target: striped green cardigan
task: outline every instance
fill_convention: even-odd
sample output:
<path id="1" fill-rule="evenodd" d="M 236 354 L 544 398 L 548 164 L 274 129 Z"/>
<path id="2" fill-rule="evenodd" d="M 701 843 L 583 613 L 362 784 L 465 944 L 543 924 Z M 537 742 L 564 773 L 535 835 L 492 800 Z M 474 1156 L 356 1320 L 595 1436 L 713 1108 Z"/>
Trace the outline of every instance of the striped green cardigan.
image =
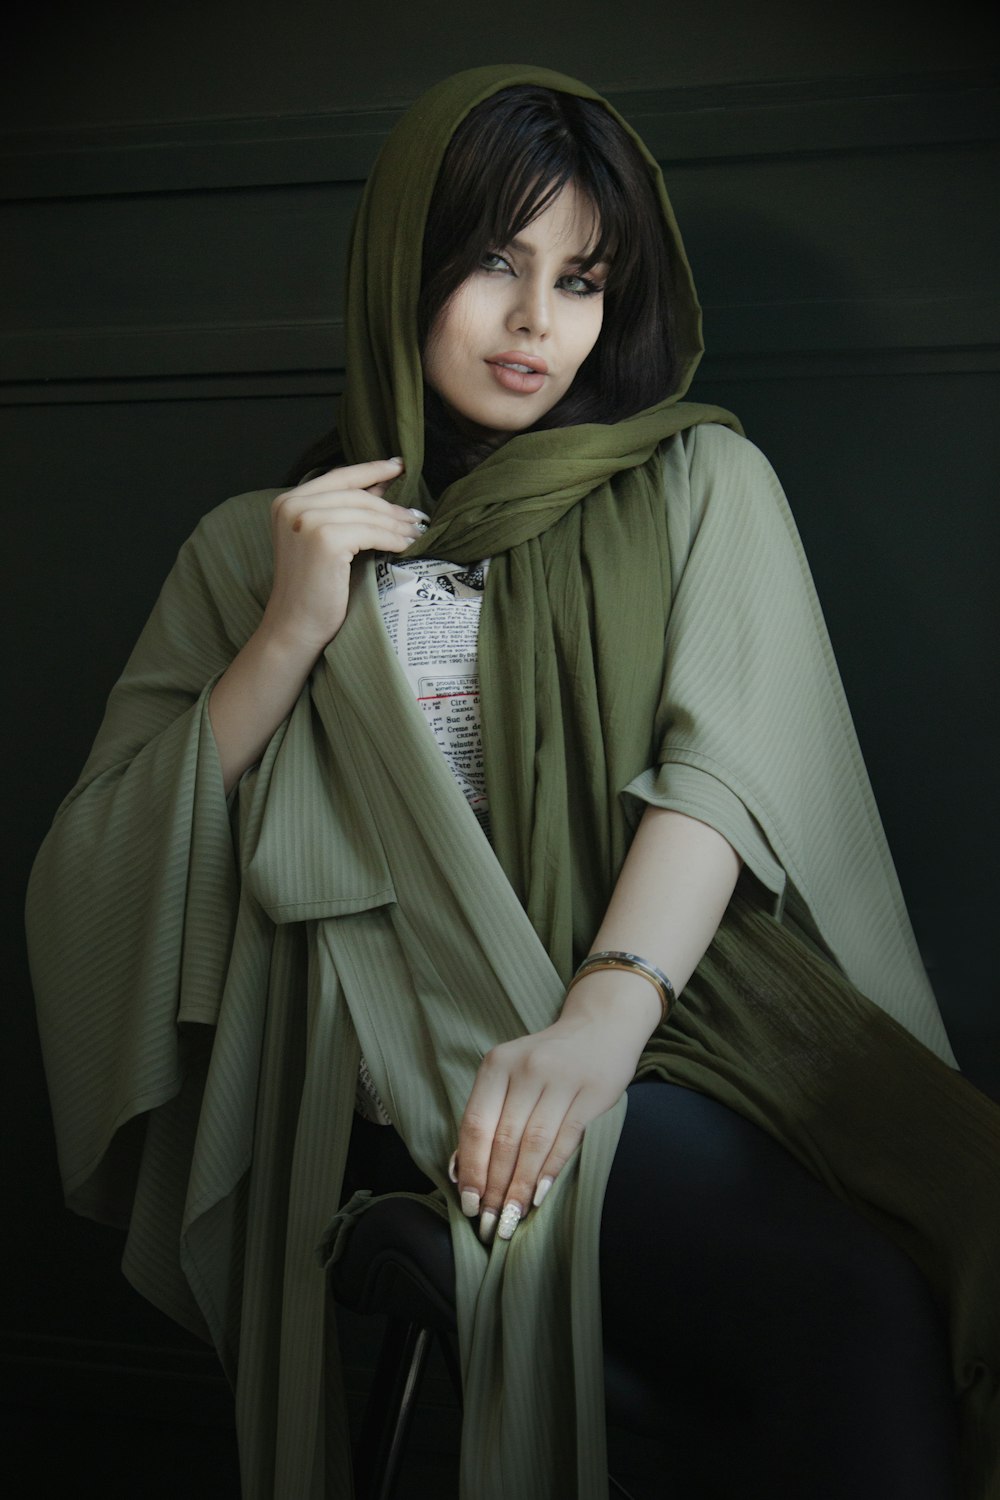
<path id="1" fill-rule="evenodd" d="M 271 576 L 267 492 L 240 497 L 210 514 L 185 546 L 111 701 L 92 756 L 39 855 L 29 899 L 32 963 L 67 1200 L 78 1211 L 129 1227 L 123 1269 L 147 1298 L 213 1341 L 236 1384 L 245 1495 L 293 1500 L 351 1493 L 339 1375 L 316 1248 L 337 1209 L 360 1050 L 416 1161 L 439 1185 L 454 1231 L 466 1404 L 462 1485 L 467 1496 L 598 1497 L 604 1492 L 597 1253 L 600 1207 L 623 1105 L 592 1125 L 578 1161 L 512 1240 L 487 1252 L 458 1211 L 444 1171 L 479 1059 L 496 1041 L 545 1026 L 559 1010 L 564 985 L 430 737 L 386 638 L 370 565 L 359 566 L 348 619 L 290 716 L 228 806 L 205 710 L 210 687 L 260 619 Z M 949 1055 L 909 931 L 795 530 L 769 466 L 747 441 L 720 427 L 700 427 L 667 442 L 662 457 L 673 598 L 664 689 L 676 711 L 659 766 L 636 767 L 624 800 L 677 808 L 718 827 L 740 852 L 750 872 L 669 1025 L 654 1034 L 640 1067 L 714 1095 L 762 1126 L 915 1257 L 950 1310 L 956 1382 L 965 1413 L 967 1494 L 996 1494 L 997 1111 L 935 1055 Z"/>

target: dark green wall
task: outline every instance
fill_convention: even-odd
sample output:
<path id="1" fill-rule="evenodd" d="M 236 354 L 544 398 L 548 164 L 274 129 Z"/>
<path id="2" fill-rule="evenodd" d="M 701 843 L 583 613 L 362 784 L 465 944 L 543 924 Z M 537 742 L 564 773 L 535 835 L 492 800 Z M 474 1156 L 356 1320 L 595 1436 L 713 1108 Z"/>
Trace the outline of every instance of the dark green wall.
<path id="1" fill-rule="evenodd" d="M 366 169 L 400 106 L 452 68 L 517 56 L 577 73 L 611 94 L 662 158 L 705 305 L 708 352 L 695 394 L 735 408 L 783 477 L 807 544 L 918 934 L 961 1057 L 973 1075 L 1000 1092 L 1000 1044 L 992 931 L 996 904 L 996 475 L 998 470 L 997 89 L 983 70 L 994 60 L 985 6 L 953 4 L 946 31 L 929 5 L 813 7 L 791 0 L 543 7 L 520 2 L 486 10 L 456 4 L 180 3 L 41 5 L 13 36 L 0 103 L 0 441 L 5 458 L 3 603 L 12 703 L 8 714 L 5 961 L 10 981 L 3 1057 L 4 1179 L 9 1186 L 0 1368 L 14 1389 L 85 1404 L 216 1401 L 204 1357 L 129 1291 L 116 1272 L 116 1236 L 62 1212 L 19 927 L 29 859 L 84 757 L 108 691 L 180 542 L 201 513 L 230 492 L 280 482 L 294 456 L 326 426 L 341 378 L 340 285 L 347 225 Z"/>

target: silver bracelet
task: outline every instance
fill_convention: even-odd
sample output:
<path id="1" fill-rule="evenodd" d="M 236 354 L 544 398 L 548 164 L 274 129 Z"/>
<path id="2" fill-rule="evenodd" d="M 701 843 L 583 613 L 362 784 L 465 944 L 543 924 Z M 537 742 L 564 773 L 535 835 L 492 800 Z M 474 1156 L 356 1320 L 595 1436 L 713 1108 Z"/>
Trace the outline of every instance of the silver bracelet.
<path id="1" fill-rule="evenodd" d="M 589 955 L 579 966 L 570 983 L 569 989 L 587 973 L 602 970 L 623 970 L 640 974 L 656 988 L 661 1002 L 661 1024 L 666 1020 L 676 999 L 673 987 L 668 977 L 654 965 L 637 955 L 623 951 L 604 950 Z"/>

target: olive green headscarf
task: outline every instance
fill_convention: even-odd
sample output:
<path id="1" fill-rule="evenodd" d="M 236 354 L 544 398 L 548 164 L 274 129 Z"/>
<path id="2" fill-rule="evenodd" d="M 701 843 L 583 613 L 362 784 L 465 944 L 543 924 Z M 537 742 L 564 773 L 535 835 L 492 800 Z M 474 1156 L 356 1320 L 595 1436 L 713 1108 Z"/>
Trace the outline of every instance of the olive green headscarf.
<path id="1" fill-rule="evenodd" d="M 423 96 L 391 134 L 369 179 L 354 228 L 348 280 L 346 389 L 339 427 L 351 463 L 401 453 L 407 470 L 389 491 L 392 501 L 433 511 L 432 525 L 411 553 L 462 561 L 492 558 L 479 641 L 487 779 L 496 853 L 564 980 L 592 939 L 627 847 L 629 832 L 620 792 L 657 757 L 653 740 L 670 592 L 658 447 L 666 438 L 702 422 L 720 422 L 740 430 L 736 419 L 717 407 L 682 402 L 702 353 L 701 316 L 689 266 L 657 163 L 621 117 L 587 86 L 560 74 L 530 67 L 502 66 L 470 70 L 447 79 Z M 424 447 L 423 384 L 417 334 L 420 252 L 429 204 L 446 147 L 459 123 L 479 102 L 512 85 L 540 86 L 600 102 L 632 138 L 645 159 L 660 208 L 672 266 L 677 384 L 663 401 L 624 420 L 515 435 L 433 503 L 421 476 Z"/>

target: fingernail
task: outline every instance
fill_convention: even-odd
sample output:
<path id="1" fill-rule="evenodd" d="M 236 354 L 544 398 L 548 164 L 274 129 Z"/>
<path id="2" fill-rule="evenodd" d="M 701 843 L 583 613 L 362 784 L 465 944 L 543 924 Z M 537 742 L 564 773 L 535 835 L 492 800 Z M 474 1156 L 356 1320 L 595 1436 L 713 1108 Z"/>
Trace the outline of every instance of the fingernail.
<path id="1" fill-rule="evenodd" d="M 457 1168 L 457 1149 L 451 1156 L 448 1165 L 448 1174 L 450 1181 L 457 1186 L 458 1181 Z"/>
<path id="2" fill-rule="evenodd" d="M 485 1210 L 480 1217 L 478 1234 L 482 1243 L 488 1246 L 492 1243 L 497 1223 L 497 1215 L 493 1211 Z"/>
<path id="3" fill-rule="evenodd" d="M 497 1236 L 502 1240 L 510 1240 L 522 1217 L 522 1207 L 515 1202 L 508 1202 L 504 1207 L 501 1213 L 497 1230 Z"/>
<path id="4" fill-rule="evenodd" d="M 430 519 L 429 515 L 416 508 L 410 508 L 410 513 L 417 521 L 421 521 L 425 523 L 429 523 Z"/>
<path id="5" fill-rule="evenodd" d="M 543 1177 L 538 1183 L 533 1200 L 533 1206 L 537 1208 L 541 1205 L 553 1185 L 554 1178 L 549 1177 Z"/>
<path id="6" fill-rule="evenodd" d="M 462 1191 L 460 1198 L 462 1213 L 469 1217 L 474 1217 L 479 1213 L 480 1201 L 480 1195 L 473 1190 L 466 1189 Z"/>
<path id="7" fill-rule="evenodd" d="M 424 522 L 417 522 L 414 527 L 415 532 L 417 536 L 422 536 L 428 531 L 428 525 Z"/>
<path id="8" fill-rule="evenodd" d="M 385 461 L 391 464 L 401 466 L 403 465 L 403 458 L 400 456 L 393 456 Z"/>

